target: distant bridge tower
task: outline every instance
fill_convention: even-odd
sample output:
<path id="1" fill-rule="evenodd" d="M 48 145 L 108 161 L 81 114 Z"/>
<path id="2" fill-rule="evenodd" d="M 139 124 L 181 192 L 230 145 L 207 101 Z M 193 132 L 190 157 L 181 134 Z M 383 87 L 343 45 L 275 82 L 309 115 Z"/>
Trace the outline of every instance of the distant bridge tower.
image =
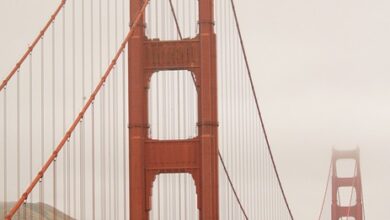
<path id="1" fill-rule="evenodd" d="M 188 173 L 192 175 L 196 186 L 199 214 L 201 220 L 219 220 L 218 195 L 218 151 L 217 90 L 216 55 L 216 36 L 214 32 L 214 13 L 213 0 L 199 0 L 199 16 L 198 20 L 199 26 L 199 34 L 191 39 L 172 41 L 162 41 L 154 39 L 147 39 L 145 32 L 145 25 L 138 25 L 133 35 L 129 41 L 129 80 L 129 89 L 130 177 L 130 220 L 148 220 L 151 208 L 151 195 L 153 182 L 157 175 L 164 173 Z M 192 139 L 180 140 L 154 140 L 148 137 L 148 90 L 151 77 L 155 72 L 167 70 L 187 70 L 193 73 L 198 95 L 198 136 Z M 143 5 L 144 0 L 130 0 L 131 17 L 130 22 L 134 23 L 137 13 Z"/>
<path id="2" fill-rule="evenodd" d="M 347 151 L 343 151 L 333 150 L 332 161 L 332 216 L 332 220 L 336 220 L 343 219 L 347 217 L 354 217 L 354 220 L 363 220 L 362 199 L 362 185 L 361 181 L 360 160 L 360 152 L 358 147 L 356 150 Z M 337 161 L 341 160 L 355 160 L 355 168 L 353 172 L 353 176 L 349 177 L 344 177 L 338 176 L 337 169 Z M 354 196 L 350 196 L 353 200 L 350 206 L 341 206 L 339 201 L 340 197 L 339 193 L 341 187 L 346 187 L 351 189 Z"/>

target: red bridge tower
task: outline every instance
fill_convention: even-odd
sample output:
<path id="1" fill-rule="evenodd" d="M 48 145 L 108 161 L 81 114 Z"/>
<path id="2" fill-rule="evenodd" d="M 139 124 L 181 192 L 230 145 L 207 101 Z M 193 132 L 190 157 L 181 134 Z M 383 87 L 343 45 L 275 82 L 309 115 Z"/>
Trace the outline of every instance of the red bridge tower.
<path id="1" fill-rule="evenodd" d="M 195 38 L 175 41 L 164 41 L 148 39 L 145 34 L 145 18 L 143 18 L 141 24 L 136 27 L 134 34 L 129 41 L 129 89 L 130 177 L 130 220 L 148 220 L 151 208 L 152 184 L 157 175 L 164 173 L 187 173 L 192 174 L 196 187 L 200 220 L 219 220 L 218 197 L 218 144 L 217 97 L 216 48 L 216 36 L 214 32 L 214 15 L 213 0 L 199 0 L 199 33 Z M 148 90 L 151 77 L 155 72 L 166 70 L 187 70 L 193 73 L 195 80 L 198 96 L 198 136 L 192 139 L 182 140 L 154 140 L 148 137 Z M 143 5 L 144 0 L 130 0 L 131 15 L 130 21 L 134 22 L 137 13 Z"/>
<path id="2" fill-rule="evenodd" d="M 332 220 L 338 220 L 344 217 L 354 217 L 354 220 L 363 220 L 362 203 L 362 186 L 361 182 L 360 161 L 360 152 L 358 147 L 356 150 L 346 151 L 341 151 L 333 150 L 332 163 Z M 337 161 L 351 159 L 355 161 L 355 166 L 354 175 L 351 177 L 339 177 L 337 173 Z M 352 201 L 353 206 L 341 206 L 339 202 L 339 197 L 338 192 L 341 187 L 352 187 L 355 193 L 354 197 L 357 201 Z"/>

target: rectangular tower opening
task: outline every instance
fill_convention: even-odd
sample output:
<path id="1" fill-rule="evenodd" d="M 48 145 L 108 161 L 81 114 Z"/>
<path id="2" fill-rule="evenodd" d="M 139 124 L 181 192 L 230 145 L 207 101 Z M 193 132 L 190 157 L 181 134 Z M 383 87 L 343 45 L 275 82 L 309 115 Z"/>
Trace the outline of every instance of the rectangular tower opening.
<path id="1" fill-rule="evenodd" d="M 182 70 L 177 71 L 161 71 L 153 74 L 150 80 L 150 84 L 148 96 L 149 122 L 149 138 L 157 140 L 173 140 L 188 139 L 196 137 L 198 133 L 197 123 L 198 119 L 198 97 L 192 73 L 190 71 Z"/>
<path id="2" fill-rule="evenodd" d="M 199 219 L 199 212 L 197 208 L 197 200 L 196 189 L 194 181 L 191 175 L 186 173 L 176 174 L 161 174 L 157 176 L 153 184 L 152 199 L 152 208 L 150 212 L 150 220 L 194 220 Z"/>

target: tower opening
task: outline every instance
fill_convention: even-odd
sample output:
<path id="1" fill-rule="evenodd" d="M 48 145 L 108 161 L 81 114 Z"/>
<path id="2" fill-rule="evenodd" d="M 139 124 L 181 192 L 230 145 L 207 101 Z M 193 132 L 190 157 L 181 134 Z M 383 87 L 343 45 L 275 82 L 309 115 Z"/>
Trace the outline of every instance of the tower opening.
<path id="1" fill-rule="evenodd" d="M 336 161 L 336 165 L 337 177 L 347 178 L 354 177 L 356 174 L 356 160 L 354 159 L 339 159 Z"/>
<path id="2" fill-rule="evenodd" d="M 198 34 L 199 30 L 198 20 L 199 16 L 198 1 L 194 0 L 171 0 L 172 4 L 170 4 L 170 0 L 152 0 L 149 5 L 146 9 L 145 17 L 146 27 L 145 31 L 146 35 L 149 39 L 172 40 L 178 40 L 195 37 Z"/>
<path id="3" fill-rule="evenodd" d="M 171 220 L 194 219 L 194 220 L 199 218 L 199 212 L 197 208 L 197 200 L 196 189 L 194 181 L 191 175 L 186 173 L 178 173 L 174 174 L 159 174 L 153 184 L 152 198 L 152 207 L 150 213 L 150 219 L 152 220 L 167 219 Z"/>
<path id="4" fill-rule="evenodd" d="M 177 71 L 161 71 L 153 74 L 150 80 L 150 85 L 148 95 L 148 99 L 149 133 L 149 138 L 159 140 L 173 140 L 188 139 L 196 137 L 198 133 L 197 123 L 198 119 L 198 97 L 195 85 L 190 71 L 182 70 Z"/>

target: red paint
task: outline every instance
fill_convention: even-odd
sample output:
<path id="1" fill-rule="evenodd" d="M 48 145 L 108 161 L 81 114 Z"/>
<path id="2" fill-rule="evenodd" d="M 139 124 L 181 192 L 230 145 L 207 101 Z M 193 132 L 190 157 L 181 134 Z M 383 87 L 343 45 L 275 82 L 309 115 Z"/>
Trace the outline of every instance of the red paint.
<path id="1" fill-rule="evenodd" d="M 176 41 L 170 41 L 148 40 L 145 35 L 145 25 L 137 25 L 133 36 L 129 39 L 129 81 L 130 159 L 130 220 L 148 220 L 151 208 L 152 184 L 157 175 L 163 173 L 187 173 L 191 174 L 196 185 L 199 212 L 201 220 L 219 220 L 218 191 L 218 131 L 217 108 L 217 83 L 216 60 L 216 38 L 214 30 L 213 0 L 199 0 L 199 17 L 200 33 L 196 38 Z M 194 73 L 198 96 L 198 121 L 199 136 L 193 139 L 185 140 L 151 140 L 148 136 L 148 89 L 151 76 L 154 72 L 163 70 L 188 70 Z M 143 0 L 130 0 L 131 16 L 131 23 L 135 22 L 135 15 L 142 6 Z"/>
<path id="2" fill-rule="evenodd" d="M 360 160 L 360 152 L 358 148 L 356 150 L 348 151 L 341 151 L 333 150 L 332 163 L 332 220 L 338 220 L 342 217 L 353 217 L 357 220 L 363 220 L 362 205 L 362 187 L 361 183 Z M 338 197 L 337 192 L 340 187 L 355 187 L 356 193 L 356 205 L 349 207 L 342 207 L 337 204 Z M 356 174 L 352 177 L 345 178 L 337 176 L 337 161 L 343 159 L 352 159 L 356 161 Z M 354 204 L 354 202 L 351 203 Z"/>

